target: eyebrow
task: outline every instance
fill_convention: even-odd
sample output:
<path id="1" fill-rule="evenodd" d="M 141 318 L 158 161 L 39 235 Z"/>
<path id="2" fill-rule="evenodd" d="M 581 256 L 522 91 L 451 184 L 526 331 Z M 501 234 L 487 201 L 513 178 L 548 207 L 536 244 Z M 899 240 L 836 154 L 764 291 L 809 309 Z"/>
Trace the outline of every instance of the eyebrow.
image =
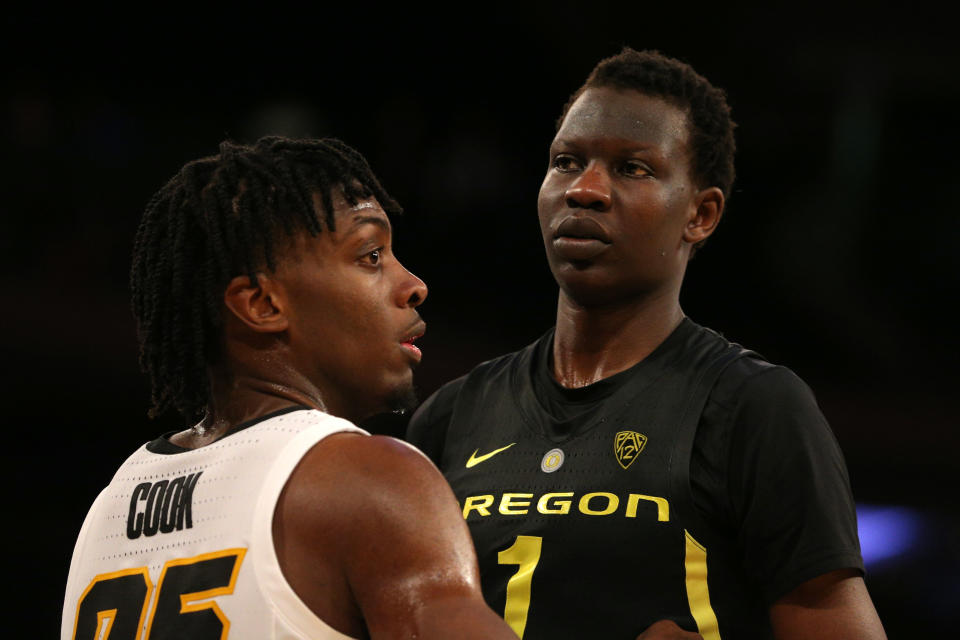
<path id="1" fill-rule="evenodd" d="M 391 227 L 388 219 L 382 216 L 357 214 L 352 216 L 350 228 L 346 230 L 347 234 L 350 234 L 366 224 L 372 224 L 380 228 L 387 233 L 391 233 Z"/>
<path id="2" fill-rule="evenodd" d="M 589 145 L 590 140 L 581 137 L 574 136 L 563 138 L 555 138 L 550 147 L 551 150 L 558 148 L 578 148 Z M 632 151 L 645 151 L 657 148 L 657 143 L 644 142 L 632 139 L 611 137 L 603 139 L 621 142 Z"/>

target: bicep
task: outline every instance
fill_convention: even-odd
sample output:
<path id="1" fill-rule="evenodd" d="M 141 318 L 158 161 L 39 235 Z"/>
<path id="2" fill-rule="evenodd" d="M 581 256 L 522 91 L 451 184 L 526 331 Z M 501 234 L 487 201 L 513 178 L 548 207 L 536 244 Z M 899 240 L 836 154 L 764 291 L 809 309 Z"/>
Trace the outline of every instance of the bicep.
<path id="1" fill-rule="evenodd" d="M 770 618 L 776 640 L 836 639 L 841 640 L 884 640 L 886 635 L 862 578 L 852 570 L 838 570 L 806 581 L 778 600 L 770 608 Z"/>
<path id="2" fill-rule="evenodd" d="M 471 539 L 454 495 L 441 474 L 427 459 L 404 443 L 383 437 L 356 444 L 372 445 L 363 452 L 366 463 L 361 477 L 354 478 L 359 512 L 349 516 L 351 533 L 343 543 L 345 577 L 356 600 L 372 638 L 447 637 L 461 624 L 458 636 L 466 629 L 476 629 L 477 637 L 500 637 L 510 629 L 486 607 L 480 592 L 476 558 Z"/>

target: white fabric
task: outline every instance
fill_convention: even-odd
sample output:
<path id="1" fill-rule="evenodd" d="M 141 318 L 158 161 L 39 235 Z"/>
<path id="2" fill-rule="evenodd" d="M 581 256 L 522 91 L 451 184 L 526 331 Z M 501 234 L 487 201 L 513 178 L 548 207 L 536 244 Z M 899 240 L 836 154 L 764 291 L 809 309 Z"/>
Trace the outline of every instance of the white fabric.
<path id="1" fill-rule="evenodd" d="M 346 431 L 366 433 L 351 423 L 315 410 L 297 410 L 267 419 L 202 448 L 171 454 L 151 453 L 144 444 L 122 466 L 91 507 L 78 538 L 70 568 L 63 611 L 61 640 L 73 639 L 79 602 L 97 576 L 147 566 L 151 588 L 143 628 L 151 624 L 164 567 L 174 560 L 191 558 L 230 549 L 245 549 L 232 592 L 196 602 L 214 602 L 229 623 L 229 640 L 337 640 L 349 638 L 326 625 L 300 600 L 282 575 L 273 545 L 272 522 L 275 504 L 294 467 L 317 442 L 334 433 Z M 127 529 L 132 497 L 138 485 L 169 480 L 202 471 L 192 492 L 192 527 L 129 539 Z"/>

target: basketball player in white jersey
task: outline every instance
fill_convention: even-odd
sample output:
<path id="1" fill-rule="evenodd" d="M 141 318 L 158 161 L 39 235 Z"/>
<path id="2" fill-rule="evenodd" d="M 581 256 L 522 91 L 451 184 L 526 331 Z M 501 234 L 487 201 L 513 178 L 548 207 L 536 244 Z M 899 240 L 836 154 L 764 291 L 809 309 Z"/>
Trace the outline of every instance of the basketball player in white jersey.
<path id="1" fill-rule="evenodd" d="M 292 140 L 273 136 L 248 147 L 224 142 L 218 155 L 189 163 L 150 200 L 137 234 L 131 280 L 144 369 L 152 383 L 152 415 L 174 408 L 193 426 L 146 443 L 125 462 L 91 508 L 77 540 L 65 594 L 61 638 L 81 640 L 188 639 L 515 638 L 508 626 L 485 605 L 479 590 L 476 560 L 467 529 L 452 493 L 435 467 L 419 451 L 394 439 L 367 435 L 353 423 L 378 412 L 407 408 L 413 402 L 412 369 L 422 355 L 413 342 L 425 331 L 416 309 L 428 293 L 424 283 L 405 269 L 392 253 L 389 216 L 400 211 L 357 152 L 337 140 Z"/>

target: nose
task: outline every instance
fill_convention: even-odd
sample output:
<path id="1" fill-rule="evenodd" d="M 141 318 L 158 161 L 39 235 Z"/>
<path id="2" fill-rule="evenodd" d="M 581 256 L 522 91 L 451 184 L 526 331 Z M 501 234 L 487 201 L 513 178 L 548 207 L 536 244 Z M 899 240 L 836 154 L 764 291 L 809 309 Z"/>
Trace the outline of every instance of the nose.
<path id="1" fill-rule="evenodd" d="M 609 177 L 606 172 L 594 165 L 586 168 L 574 181 L 565 192 L 566 204 L 572 208 L 584 208 L 602 211 L 609 209 L 611 202 L 611 186 Z"/>
<path id="2" fill-rule="evenodd" d="M 425 282 L 401 265 L 402 275 L 400 285 L 397 289 L 397 297 L 396 301 L 398 306 L 415 308 L 421 304 L 426 298 L 428 294 L 428 289 Z"/>

